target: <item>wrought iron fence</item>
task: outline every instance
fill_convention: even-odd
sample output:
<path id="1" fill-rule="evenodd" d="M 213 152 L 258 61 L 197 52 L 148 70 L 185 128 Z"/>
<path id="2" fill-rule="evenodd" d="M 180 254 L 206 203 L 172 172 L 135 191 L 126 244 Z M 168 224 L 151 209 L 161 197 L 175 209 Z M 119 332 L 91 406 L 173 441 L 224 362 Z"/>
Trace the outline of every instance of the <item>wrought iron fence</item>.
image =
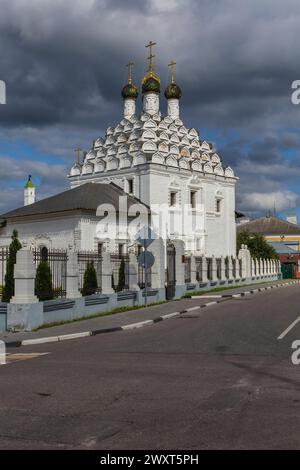
<path id="1" fill-rule="evenodd" d="M 34 260 L 37 268 L 42 261 L 46 261 L 49 265 L 52 277 L 52 285 L 53 289 L 54 297 L 66 297 L 66 283 L 67 261 L 67 250 L 51 249 L 44 247 L 40 249 L 34 249 L 33 252 Z"/>
<path id="2" fill-rule="evenodd" d="M 233 278 L 237 278 L 237 267 L 236 258 L 232 257 L 232 268 Z"/>
<path id="3" fill-rule="evenodd" d="M 129 290 L 129 259 L 128 255 L 111 254 L 112 274 L 112 286 L 115 291 Z"/>
<path id="4" fill-rule="evenodd" d="M 221 258 L 216 258 L 217 275 L 217 279 L 221 280 Z"/>
<path id="5" fill-rule="evenodd" d="M 0 299 L 1 301 L 3 290 L 3 288 L 5 283 L 6 265 L 9 254 L 9 248 L 7 247 L 1 247 L 0 250 Z"/>
<path id="6" fill-rule="evenodd" d="M 212 258 L 207 258 L 207 278 L 208 280 L 212 280 Z"/>
<path id="7" fill-rule="evenodd" d="M 229 258 L 230 257 L 226 256 L 225 261 L 225 276 L 228 280 L 229 278 Z"/>
<path id="8" fill-rule="evenodd" d="M 145 287 L 145 270 L 143 266 L 138 265 L 138 280 L 137 282 L 140 289 L 144 289 Z M 147 287 L 151 287 L 152 283 L 152 271 L 150 266 L 148 269 L 147 267 Z M 137 258 L 143 251 L 143 247 L 138 245 L 135 251 Z"/>
<path id="9" fill-rule="evenodd" d="M 195 258 L 196 270 L 196 278 L 197 282 L 201 282 L 203 278 L 202 277 L 202 257 L 197 257 Z"/>
<path id="10" fill-rule="evenodd" d="M 84 282 L 84 276 L 88 263 L 93 263 L 96 272 L 97 278 L 97 288 L 96 293 L 101 293 L 102 283 L 102 259 L 101 252 L 91 251 L 79 251 L 78 254 L 79 279 L 79 288 L 82 289 Z"/>
<path id="11" fill-rule="evenodd" d="M 184 260 L 185 270 L 185 283 L 191 283 L 191 257 L 187 257 L 187 255 Z"/>

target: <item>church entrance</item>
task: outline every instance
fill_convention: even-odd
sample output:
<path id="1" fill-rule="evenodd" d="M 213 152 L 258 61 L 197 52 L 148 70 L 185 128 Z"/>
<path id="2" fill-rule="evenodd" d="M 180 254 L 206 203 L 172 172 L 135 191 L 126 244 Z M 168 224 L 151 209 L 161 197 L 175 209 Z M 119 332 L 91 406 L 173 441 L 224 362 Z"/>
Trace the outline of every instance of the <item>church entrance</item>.
<path id="1" fill-rule="evenodd" d="M 176 287 L 176 271 L 175 262 L 176 252 L 175 247 L 172 243 L 167 246 L 167 278 L 166 295 L 166 299 L 169 300 L 173 299 L 175 295 Z"/>

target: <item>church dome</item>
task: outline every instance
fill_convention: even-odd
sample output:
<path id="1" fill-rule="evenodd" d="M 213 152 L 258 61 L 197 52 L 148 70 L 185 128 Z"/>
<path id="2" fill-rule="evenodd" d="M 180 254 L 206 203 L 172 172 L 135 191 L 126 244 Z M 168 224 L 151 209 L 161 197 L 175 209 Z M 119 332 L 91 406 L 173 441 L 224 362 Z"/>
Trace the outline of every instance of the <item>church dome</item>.
<path id="1" fill-rule="evenodd" d="M 144 77 L 144 79 L 142 83 L 142 92 L 145 93 L 149 92 L 160 93 L 160 81 L 158 77 L 153 73 L 152 73 L 149 75 Z"/>
<path id="2" fill-rule="evenodd" d="M 179 86 L 174 82 L 173 83 L 171 82 L 167 87 L 165 91 L 165 95 L 166 99 L 180 99 L 182 95 L 182 92 Z"/>
<path id="3" fill-rule="evenodd" d="M 136 86 L 131 83 L 128 83 L 123 87 L 122 92 L 122 96 L 124 99 L 129 98 L 131 98 L 136 99 L 138 96 L 138 90 L 137 86 Z"/>
<path id="4" fill-rule="evenodd" d="M 28 181 L 26 183 L 24 187 L 25 189 L 29 188 L 33 188 L 34 186 L 32 180 L 31 181 L 32 176 L 30 174 L 28 177 Z"/>

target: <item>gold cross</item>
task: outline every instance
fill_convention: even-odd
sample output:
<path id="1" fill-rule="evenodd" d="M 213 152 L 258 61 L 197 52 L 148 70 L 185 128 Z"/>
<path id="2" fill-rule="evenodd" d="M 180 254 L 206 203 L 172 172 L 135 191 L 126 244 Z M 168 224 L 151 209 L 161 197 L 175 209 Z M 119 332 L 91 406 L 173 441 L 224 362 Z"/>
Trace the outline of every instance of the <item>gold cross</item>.
<path id="1" fill-rule="evenodd" d="M 170 67 L 171 73 L 171 83 L 174 83 L 175 82 L 174 75 L 174 67 L 176 64 L 177 63 L 173 61 L 172 60 L 170 64 L 167 65 Z"/>
<path id="2" fill-rule="evenodd" d="M 131 84 L 132 82 L 132 66 L 135 64 L 132 62 L 130 62 L 125 66 L 128 67 L 128 84 Z"/>
<path id="3" fill-rule="evenodd" d="M 78 147 L 75 149 L 74 150 L 77 154 L 77 163 L 80 164 L 81 149 L 82 148 Z"/>
<path id="4" fill-rule="evenodd" d="M 149 70 L 152 70 L 153 63 L 152 60 L 155 56 L 156 55 L 152 54 L 152 47 L 156 45 L 156 43 L 151 41 L 145 46 L 145 47 L 150 49 L 150 53 L 149 57 L 146 58 L 149 60 Z"/>

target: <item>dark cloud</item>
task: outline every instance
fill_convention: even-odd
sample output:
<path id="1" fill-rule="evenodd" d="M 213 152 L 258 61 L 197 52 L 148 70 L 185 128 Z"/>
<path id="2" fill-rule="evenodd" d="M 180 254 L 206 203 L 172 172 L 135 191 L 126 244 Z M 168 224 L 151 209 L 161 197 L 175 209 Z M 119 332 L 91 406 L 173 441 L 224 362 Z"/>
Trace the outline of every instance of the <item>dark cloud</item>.
<path id="1" fill-rule="evenodd" d="M 285 194 L 285 200 L 294 192 L 289 187 L 299 173 L 298 157 L 300 142 L 298 127 L 300 107 L 291 104 L 291 82 L 299 77 L 300 50 L 298 46 L 300 19 L 300 3 L 296 0 L 253 0 L 249 2 L 237 0 L 222 2 L 215 0 L 149 0 L 145 1 L 133 0 L 67 0 L 54 2 L 50 0 L 1 0 L 0 31 L 0 64 L 1 78 L 7 82 L 7 105 L 0 109 L 0 139 L 8 138 L 27 142 L 43 154 L 61 156 L 61 166 L 66 169 L 74 155 L 73 148 L 78 145 L 86 146 L 108 126 L 119 120 L 122 112 L 121 89 L 126 79 L 126 62 L 132 58 L 135 63 L 135 81 L 139 84 L 146 67 L 146 51 L 144 45 L 150 39 L 157 41 L 156 67 L 161 76 L 163 88 L 168 80 L 167 64 L 171 58 L 177 60 L 176 77 L 183 91 L 182 116 L 187 125 L 198 128 L 203 139 L 206 131 L 216 135 L 215 141 L 226 162 L 232 166 L 239 177 L 237 200 L 242 209 L 252 208 L 248 197 L 252 190 L 268 202 L 267 193 Z M 0 140 L 0 157 L 3 162 L 0 172 L 14 171 L 14 180 L 31 168 L 30 158 L 24 155 L 24 172 L 14 166 L 15 156 L 2 153 Z M 41 178 L 46 192 L 61 189 L 60 178 L 48 184 L 46 175 Z M 295 152 L 292 162 L 286 158 L 286 151 Z M 5 158 L 10 158 L 11 169 L 5 167 Z M 163 112 L 167 107 L 162 93 L 161 101 Z M 218 146 L 218 135 L 224 143 Z M 299 204 L 295 195 L 293 205 Z"/>

